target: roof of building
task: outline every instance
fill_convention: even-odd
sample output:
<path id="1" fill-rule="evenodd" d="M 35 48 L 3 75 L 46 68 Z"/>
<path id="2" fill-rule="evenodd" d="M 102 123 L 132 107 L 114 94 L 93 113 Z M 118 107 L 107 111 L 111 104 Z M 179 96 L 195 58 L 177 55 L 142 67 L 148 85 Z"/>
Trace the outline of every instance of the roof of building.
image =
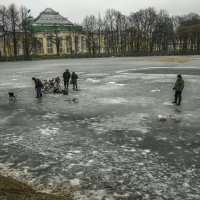
<path id="1" fill-rule="evenodd" d="M 35 24 L 60 24 L 73 25 L 68 19 L 60 15 L 59 12 L 57 12 L 50 8 L 47 8 L 42 12 L 40 14 L 34 21 Z"/>
<path id="2" fill-rule="evenodd" d="M 60 31 L 76 31 L 81 32 L 82 30 L 82 26 L 74 24 L 71 22 L 66 18 L 62 16 L 57 12 L 50 8 L 46 8 L 43 12 L 41 12 L 39 16 L 33 20 L 33 26 L 35 31 L 40 32 L 51 32 L 57 29 Z"/>

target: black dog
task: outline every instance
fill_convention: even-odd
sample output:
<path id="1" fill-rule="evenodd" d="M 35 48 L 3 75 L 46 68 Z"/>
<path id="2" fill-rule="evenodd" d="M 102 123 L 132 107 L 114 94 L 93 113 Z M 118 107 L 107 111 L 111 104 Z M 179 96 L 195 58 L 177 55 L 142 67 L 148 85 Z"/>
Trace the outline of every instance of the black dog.
<path id="1" fill-rule="evenodd" d="M 17 99 L 14 93 L 15 92 L 8 92 L 9 96 L 9 101 L 12 102 L 16 102 Z"/>

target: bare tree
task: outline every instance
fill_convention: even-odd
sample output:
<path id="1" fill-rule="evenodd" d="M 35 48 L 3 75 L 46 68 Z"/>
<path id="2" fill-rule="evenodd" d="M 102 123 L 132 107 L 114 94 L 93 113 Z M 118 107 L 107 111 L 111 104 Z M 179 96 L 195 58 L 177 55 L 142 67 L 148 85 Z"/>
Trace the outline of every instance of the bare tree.
<path id="1" fill-rule="evenodd" d="M 103 29 L 104 27 L 104 25 L 100 15 L 100 13 L 99 13 L 97 21 L 97 25 L 98 35 L 98 49 L 99 53 L 98 51 L 99 55 L 101 53 L 101 49 L 102 41 L 101 43 Z"/>
<path id="2" fill-rule="evenodd" d="M 1 6 L 0 9 L 0 23 L 2 26 L 2 30 L 0 31 L 2 31 L 3 47 L 3 52 L 5 57 L 7 57 L 6 44 L 6 40 L 7 40 L 9 35 L 8 30 L 8 23 L 7 8 L 5 6 Z"/>
<path id="3" fill-rule="evenodd" d="M 200 38 L 199 34 L 200 30 L 200 16 L 194 13 L 190 13 L 190 14 L 185 16 L 179 17 L 179 21 L 180 27 L 179 25 L 177 32 L 180 40 L 180 44 L 183 53 L 189 52 L 193 52 L 194 50 L 199 51 L 200 45 Z"/>
<path id="4" fill-rule="evenodd" d="M 55 24 L 54 32 L 53 30 L 52 37 L 52 41 L 56 46 L 57 57 L 58 56 L 60 56 L 60 48 L 62 40 L 61 36 L 60 35 L 60 30 Z"/>
<path id="5" fill-rule="evenodd" d="M 39 42 L 35 36 L 35 33 L 32 26 L 33 21 L 32 17 L 28 14 L 28 9 L 26 7 L 22 6 L 20 9 L 20 22 L 21 20 L 20 27 L 20 34 L 22 41 L 22 45 L 23 49 L 24 59 L 27 60 L 30 58 L 31 51 L 38 46 Z"/>
<path id="6" fill-rule="evenodd" d="M 53 44 L 55 44 L 56 48 L 56 52 L 57 56 L 60 56 L 61 47 L 62 43 L 61 31 L 59 26 L 56 24 L 54 24 L 53 31 L 49 33 L 48 32 L 48 37 Z"/>
<path id="7" fill-rule="evenodd" d="M 121 13 L 118 11 L 114 9 L 108 9 L 105 14 L 104 20 L 105 28 L 105 37 L 107 45 L 108 53 L 109 55 L 110 49 L 112 53 L 116 53 L 117 51 L 117 47 L 119 35 L 119 24 Z"/>
<path id="8" fill-rule="evenodd" d="M 124 54 L 126 53 L 127 42 L 129 34 L 127 30 L 128 30 L 128 17 L 124 16 L 126 15 L 122 15 L 120 16 L 119 29 L 119 44 L 120 52 Z"/>
<path id="9" fill-rule="evenodd" d="M 137 11 L 139 12 L 133 13 L 131 14 L 129 18 L 132 30 L 133 30 L 132 39 L 130 39 L 134 42 L 133 46 L 135 46 L 135 50 L 136 52 L 140 52 L 142 48 L 142 42 L 143 32 L 143 28 L 142 24 L 143 25 L 141 20 L 142 20 L 143 15 L 142 11 Z"/>
<path id="10" fill-rule="evenodd" d="M 96 54 L 96 46 L 95 37 L 95 33 L 97 29 L 97 20 L 95 16 L 93 15 L 89 16 L 86 16 L 83 21 L 82 26 L 83 24 L 83 29 L 87 37 L 87 44 L 89 52 L 95 56 Z"/>
<path id="11" fill-rule="evenodd" d="M 7 13 L 8 14 L 9 22 L 9 27 L 12 35 L 13 47 L 14 55 L 14 59 L 17 60 L 17 42 L 18 44 L 17 37 L 18 35 L 17 34 L 19 30 L 19 24 L 20 22 L 19 13 L 15 5 L 16 4 L 13 4 L 9 5 Z"/>

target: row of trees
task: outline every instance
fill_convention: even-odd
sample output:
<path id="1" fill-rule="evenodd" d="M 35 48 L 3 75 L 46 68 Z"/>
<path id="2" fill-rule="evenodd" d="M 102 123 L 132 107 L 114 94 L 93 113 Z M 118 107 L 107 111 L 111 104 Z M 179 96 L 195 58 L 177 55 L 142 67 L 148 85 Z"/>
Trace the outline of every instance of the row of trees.
<path id="1" fill-rule="evenodd" d="M 84 31 L 87 36 L 87 44 L 89 52 L 94 55 L 101 52 L 102 44 L 100 40 L 104 40 L 104 50 L 108 54 L 112 53 L 117 54 L 147 55 L 159 53 L 160 54 L 170 54 L 179 53 L 183 54 L 190 53 L 200 53 L 200 15 L 193 13 L 183 16 L 170 17 L 168 13 L 164 10 L 157 11 L 153 8 L 149 8 L 140 10 L 138 12 L 132 13 L 128 16 L 123 15 L 121 12 L 113 9 L 109 9 L 105 12 L 105 16 L 102 19 L 101 16 L 96 17 L 93 15 L 85 17 L 82 23 Z"/>
<path id="2" fill-rule="evenodd" d="M 17 60 L 18 53 L 19 49 L 22 49 L 23 53 L 25 59 L 28 59 L 32 50 L 37 44 L 37 40 L 34 36 L 34 32 L 32 28 L 32 19 L 29 15 L 28 13 L 28 9 L 23 6 L 22 7 L 18 9 L 15 5 L 16 4 L 12 4 L 7 7 L 6 7 L 2 5 L 0 7 L 0 38 L 3 44 L 3 48 L 2 50 L 5 57 L 12 56 L 13 54 L 14 59 Z"/>
<path id="3" fill-rule="evenodd" d="M 18 59 L 20 54 L 19 51 L 23 51 L 23 59 L 26 60 L 30 59 L 30 56 L 32 52 L 36 51 L 41 48 L 42 44 L 40 40 L 36 37 L 37 32 L 34 31 L 32 24 L 33 24 L 33 20 L 32 16 L 29 15 L 29 10 L 25 7 L 23 6 L 19 8 L 16 7 L 15 4 L 12 4 L 7 7 L 0 5 L 0 40 L 3 44 L 3 46 L 2 50 L 5 57 L 13 57 L 15 61 L 16 60 Z M 55 44 L 58 57 L 60 54 L 61 39 L 59 35 L 60 31 L 56 26 L 51 34 L 50 32 L 48 37 L 52 40 L 50 41 Z"/>
<path id="4" fill-rule="evenodd" d="M 170 17 L 168 13 L 164 10 L 157 11 L 153 8 L 146 8 L 126 16 L 119 11 L 112 9 L 108 9 L 105 13 L 104 17 L 91 15 L 84 18 L 82 24 L 84 33 L 86 36 L 86 42 L 88 51 L 90 54 L 95 56 L 100 53 L 124 55 L 143 55 L 162 54 L 162 55 L 178 53 L 183 54 L 200 54 L 200 15 L 193 13 L 183 16 Z M 0 4 L 0 39 L 3 44 L 2 51 L 6 58 L 8 55 L 13 55 L 16 61 L 19 54 L 19 49 L 22 49 L 23 53 L 24 59 L 28 59 L 30 55 L 41 43 L 35 36 L 36 34 L 33 29 L 32 25 L 33 19 L 28 13 L 28 9 L 24 7 L 18 8 L 12 3 L 10 6 L 6 7 Z M 57 51 L 58 56 L 61 43 L 60 30 L 55 28 L 52 33 L 49 33 L 50 40 L 55 44 Z M 75 40 L 76 46 L 78 46 L 78 40 Z"/>

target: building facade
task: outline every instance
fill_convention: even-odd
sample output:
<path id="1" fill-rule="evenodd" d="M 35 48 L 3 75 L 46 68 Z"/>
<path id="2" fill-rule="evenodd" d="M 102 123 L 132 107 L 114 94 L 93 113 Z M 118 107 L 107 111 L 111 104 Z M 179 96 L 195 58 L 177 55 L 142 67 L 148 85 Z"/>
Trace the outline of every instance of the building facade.
<path id="1" fill-rule="evenodd" d="M 24 40 L 28 38 L 33 41 L 29 41 L 29 46 L 32 45 L 29 49 L 30 49 L 30 55 L 47 56 L 51 56 L 58 55 L 58 56 L 82 54 L 87 53 L 86 37 L 83 33 L 82 26 L 74 24 L 66 18 L 62 16 L 57 12 L 50 8 L 46 8 L 43 12 L 42 11 L 36 19 L 29 17 L 25 20 L 31 20 L 31 27 L 32 33 L 27 33 L 27 37 L 25 38 L 24 30 L 19 30 L 17 34 L 17 56 L 24 56 Z M 2 35 L 1 26 L 0 28 L 0 56 L 12 57 L 13 55 L 12 33 L 6 32 L 6 39 Z"/>
<path id="2" fill-rule="evenodd" d="M 36 32 L 35 36 L 38 40 L 40 45 L 39 44 L 33 53 L 33 54 L 40 55 L 57 55 L 78 54 L 85 53 L 87 52 L 86 43 L 86 39 L 83 33 L 82 28 L 81 26 L 77 25 L 74 24 L 67 19 L 62 16 L 57 12 L 50 8 L 48 8 L 41 12 L 40 15 L 35 19 L 34 20 L 33 27 L 35 34 Z"/>

